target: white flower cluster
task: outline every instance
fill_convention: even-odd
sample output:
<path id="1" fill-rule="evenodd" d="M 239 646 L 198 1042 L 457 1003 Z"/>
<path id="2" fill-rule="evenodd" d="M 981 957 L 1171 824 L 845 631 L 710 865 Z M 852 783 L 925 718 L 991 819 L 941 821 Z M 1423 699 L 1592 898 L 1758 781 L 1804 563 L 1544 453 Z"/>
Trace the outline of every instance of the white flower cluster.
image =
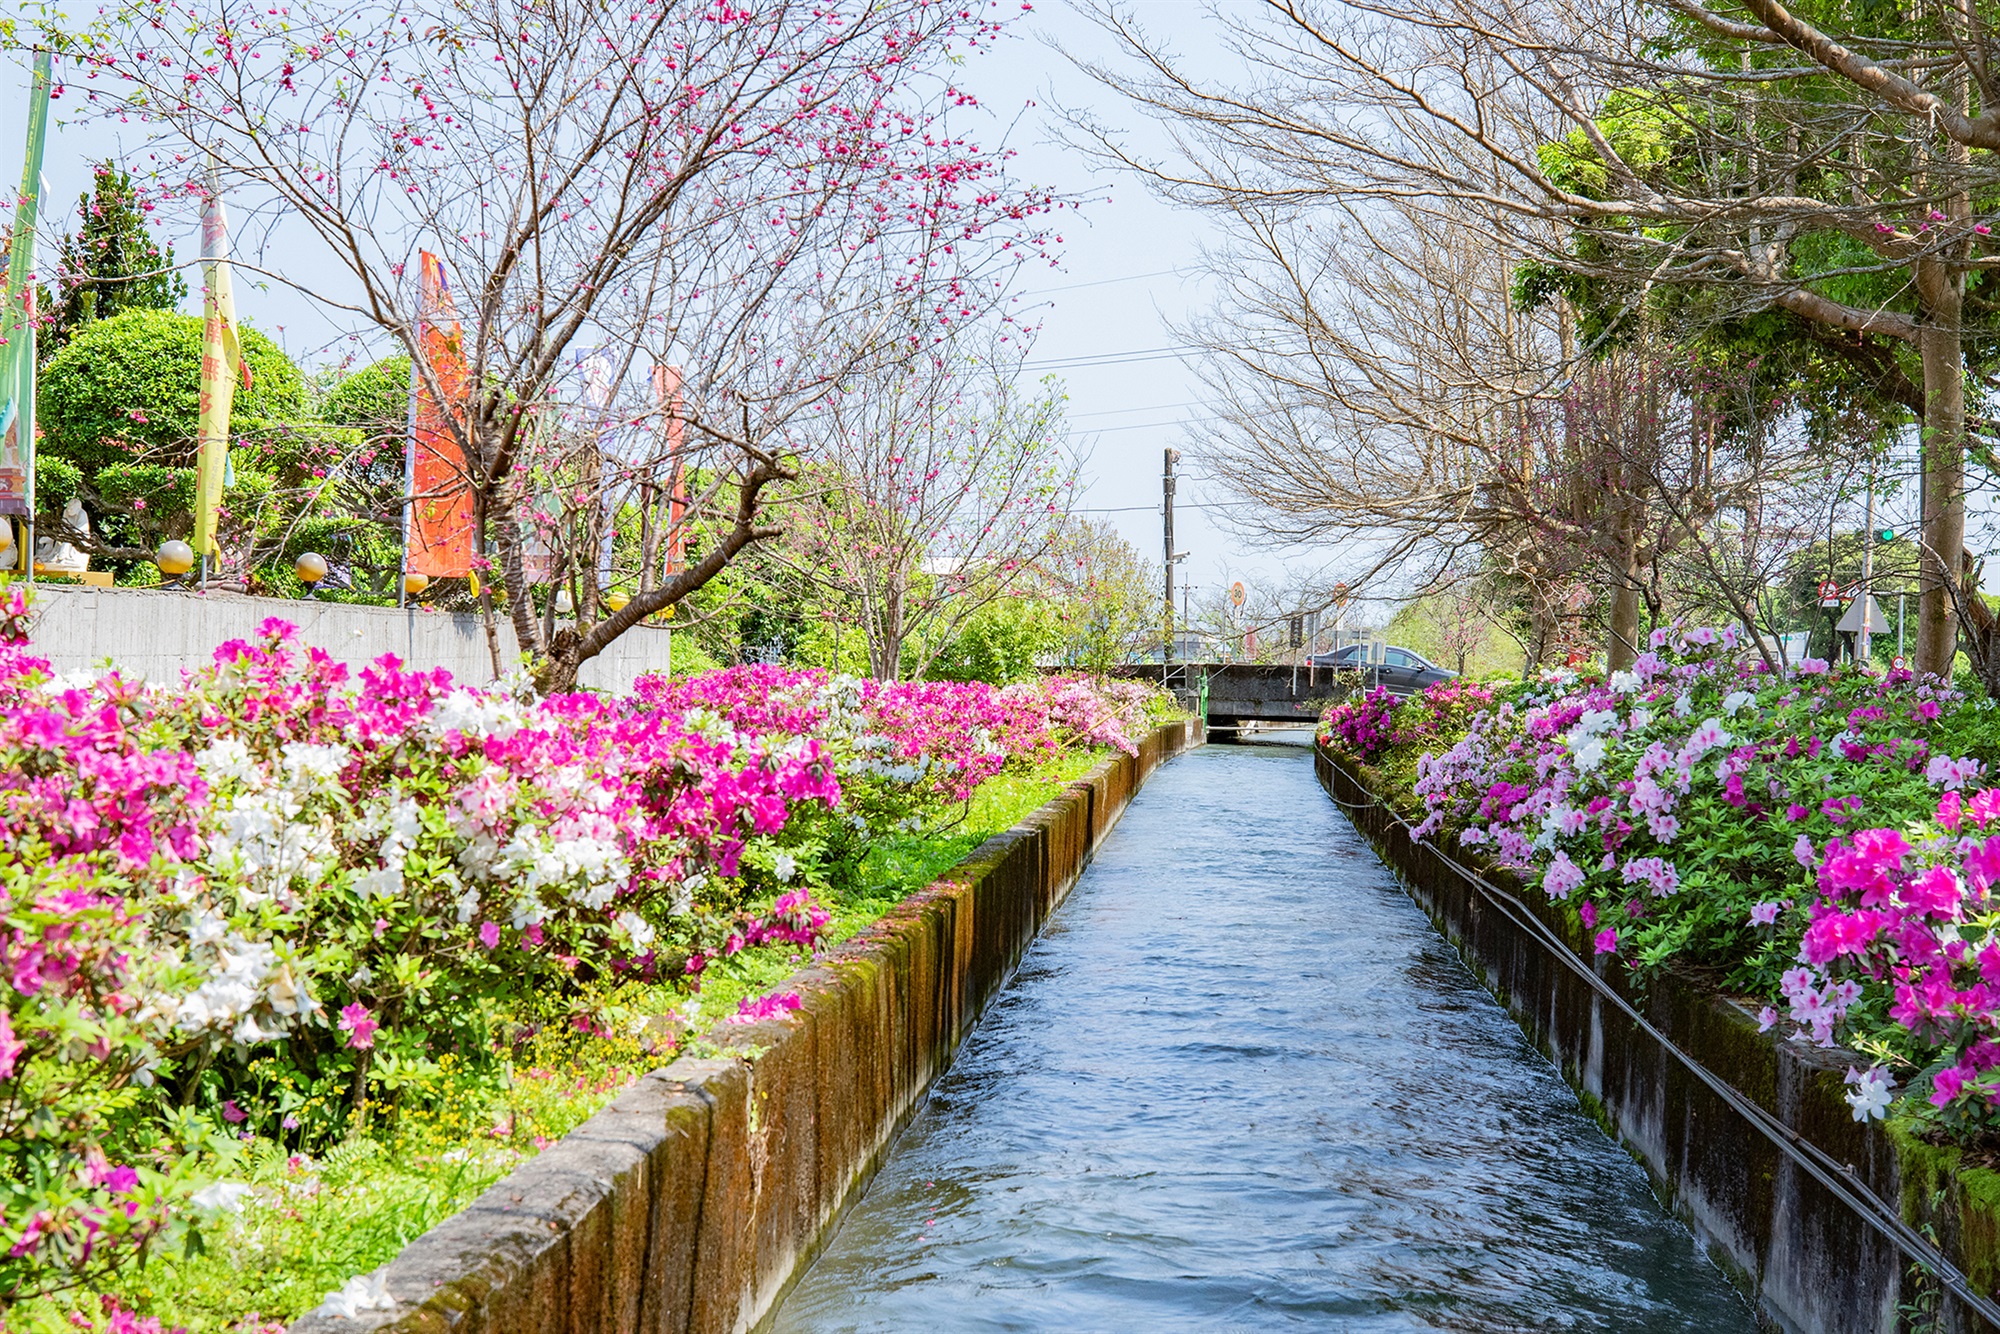
<path id="1" fill-rule="evenodd" d="M 217 809 L 220 827 L 209 838 L 209 857 L 216 866 L 240 873 L 244 881 L 243 896 L 250 901 L 276 896 L 287 910 L 291 905 L 289 888 L 295 878 L 311 882 L 321 878 L 337 859 L 330 817 L 323 815 L 317 820 L 302 819 L 306 809 L 298 794 L 282 788 L 240 791 Z"/>
<path id="2" fill-rule="evenodd" d="M 339 1290 L 330 1294 L 313 1313 L 328 1318 L 355 1319 L 370 1311 L 395 1309 L 397 1302 L 387 1291 L 385 1275 L 380 1270 L 373 1273 L 354 1276 Z"/>
<path id="3" fill-rule="evenodd" d="M 280 752 L 281 781 L 271 782 L 249 748 L 241 740 L 228 738 L 215 742 L 196 755 L 198 769 L 213 786 L 237 789 L 214 805 L 216 825 L 208 841 L 209 858 L 216 867 L 242 874 L 244 898 L 251 903 L 275 895 L 283 907 L 292 907 L 290 888 L 295 880 L 317 881 L 331 869 L 337 858 L 331 815 L 308 816 L 308 806 L 345 768 L 351 756 L 346 746 L 288 742 Z"/>
<path id="4" fill-rule="evenodd" d="M 370 811 L 363 827 L 382 832 L 381 865 L 358 876 L 354 887 L 357 893 L 366 898 L 388 900 L 400 897 L 403 891 L 403 866 L 422 829 L 421 808 L 413 799 L 401 798 Z"/>
<path id="5" fill-rule="evenodd" d="M 608 838 L 587 836 L 557 838 L 541 833 L 535 826 L 523 824 L 502 849 L 495 865 L 498 870 L 522 872 L 517 888 L 530 899 L 544 887 L 563 887 L 572 902 L 589 909 L 603 909 L 631 878 L 631 866 L 617 843 Z M 540 903 L 516 907 L 516 926 L 524 925 L 541 919 Z"/>
<path id="6" fill-rule="evenodd" d="M 290 960 L 281 960 L 275 947 L 269 941 L 253 941 L 225 928 L 220 916 L 204 906 L 192 909 L 189 937 L 197 953 L 211 959 L 211 975 L 197 990 L 180 999 L 173 1015 L 177 1026 L 186 1032 L 227 1031 L 230 1040 L 246 1046 L 277 1039 L 321 1011 L 321 1003 L 311 995 L 308 980 Z"/>
<path id="7" fill-rule="evenodd" d="M 515 699 L 501 693 L 459 688 L 436 702 L 424 720 L 424 727 L 435 737 L 456 731 L 470 739 L 482 739 L 489 736 L 504 738 L 519 730 L 525 724 L 525 710 Z"/>
<path id="8" fill-rule="evenodd" d="M 1601 766 L 1608 752 L 1608 743 L 1602 735 L 1616 728 L 1620 722 L 1616 710 L 1587 710 L 1566 736 L 1576 770 L 1581 774 L 1587 774 Z"/>
<path id="9" fill-rule="evenodd" d="M 898 744 L 894 738 L 878 734 L 864 733 L 854 739 L 857 755 L 838 764 L 838 772 L 844 775 L 870 775 L 893 783 L 906 785 L 918 782 L 931 771 L 934 762 L 931 756 L 922 756 L 915 762 L 895 760 L 894 753 Z"/>

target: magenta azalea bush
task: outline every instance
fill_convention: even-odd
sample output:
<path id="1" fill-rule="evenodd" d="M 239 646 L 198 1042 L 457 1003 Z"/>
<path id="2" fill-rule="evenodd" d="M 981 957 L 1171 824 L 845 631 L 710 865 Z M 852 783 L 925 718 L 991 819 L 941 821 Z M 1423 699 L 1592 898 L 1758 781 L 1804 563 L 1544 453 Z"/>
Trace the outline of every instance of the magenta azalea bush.
<path id="1" fill-rule="evenodd" d="M 1519 873 L 1574 913 L 1594 951 L 1644 971 L 1671 963 L 1707 971 L 1731 991 L 1766 1002 L 1761 1022 L 1822 1046 L 1848 1045 L 1869 1059 L 1849 1076 L 1855 1116 L 1884 1116 L 1900 1086 L 1912 1111 L 1963 1131 L 2000 1129 L 2000 953 L 1989 886 L 2000 870 L 2000 791 L 1978 790 L 2000 750 L 2000 716 L 1991 700 L 1969 700 L 1942 682 L 1897 671 L 1885 678 L 1812 660 L 1774 672 L 1730 630 L 1660 630 L 1631 670 L 1606 677 L 1561 670 L 1505 692 L 1450 734 L 1422 746 L 1410 791 L 1425 813 L 1417 833 L 1470 849 Z M 1357 759 L 1378 761 L 1393 751 L 1398 705 L 1380 722 L 1363 721 L 1364 704 L 1322 730 L 1322 740 Z"/>
<path id="2" fill-rule="evenodd" d="M 632 697 L 533 696 L 465 686 L 386 657 L 358 673 L 299 643 L 293 627 L 275 619 L 173 688 L 147 688 L 112 673 L 58 679 L 26 644 L 27 605 L 18 586 L 0 593 L 0 905 L 5 912 L 0 1064 L 0 1303 L 90 1282 L 189 1225 L 218 1187 L 192 1177 L 202 1146 L 254 1133 L 307 1150 L 340 1139 L 368 1107 L 432 1084 L 440 1067 L 499 1070 L 523 1033 L 551 1023 L 597 1032 L 604 987 L 621 979 L 696 978 L 711 958 L 761 946 L 810 952 L 829 922 L 814 894 L 850 876 L 871 835 L 946 824 L 986 779 L 1081 744 L 1132 747 L 1145 700 L 1060 679 L 1023 687 L 888 685 L 762 667 L 643 684 Z M 747 1015 L 781 1012 L 779 996 L 745 1006 Z"/>
<path id="3" fill-rule="evenodd" d="M 1318 728 L 1318 740 L 1365 761 L 1372 761 L 1391 749 L 1421 748 L 1440 741 L 1446 744 L 1463 734 L 1477 711 L 1494 702 L 1494 690 L 1479 683 L 1457 678 L 1435 684 L 1407 698 L 1399 698 L 1382 687 L 1351 696 L 1327 709 Z"/>

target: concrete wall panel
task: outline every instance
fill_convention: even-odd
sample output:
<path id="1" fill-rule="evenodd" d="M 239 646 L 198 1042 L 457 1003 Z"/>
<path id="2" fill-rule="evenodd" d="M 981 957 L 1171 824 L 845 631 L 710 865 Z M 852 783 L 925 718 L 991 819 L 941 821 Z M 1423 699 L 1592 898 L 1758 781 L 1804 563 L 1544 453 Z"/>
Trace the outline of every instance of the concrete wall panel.
<path id="1" fill-rule="evenodd" d="M 304 642 L 357 669 L 390 652 L 417 669 L 447 668 L 458 681 L 483 685 L 495 677 L 487 633 L 480 617 L 416 608 L 404 610 L 313 601 L 146 589 L 106 589 L 46 583 L 37 586 L 33 648 L 59 672 L 87 670 L 115 662 L 125 673 L 164 683 L 178 681 L 181 672 L 208 665 L 218 644 L 256 637 L 258 625 L 272 616 L 298 625 Z M 627 692 L 640 674 L 667 669 L 670 631 L 644 624 L 628 631 L 581 670 L 580 683 L 587 688 Z M 511 625 L 503 619 L 497 624 L 503 663 L 511 672 L 519 656 Z"/>

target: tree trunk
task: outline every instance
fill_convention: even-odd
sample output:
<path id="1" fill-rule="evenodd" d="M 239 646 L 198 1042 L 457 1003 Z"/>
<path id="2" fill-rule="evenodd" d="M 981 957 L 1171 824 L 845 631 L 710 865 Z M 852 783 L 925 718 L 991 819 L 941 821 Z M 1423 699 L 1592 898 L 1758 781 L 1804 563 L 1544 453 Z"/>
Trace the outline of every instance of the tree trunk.
<path id="1" fill-rule="evenodd" d="M 521 550 L 520 531 L 513 506 L 497 487 L 486 499 L 487 513 L 492 517 L 503 582 L 507 596 L 507 607 L 520 654 L 530 657 L 539 656 L 544 644 L 529 593 Z"/>
<path id="2" fill-rule="evenodd" d="M 498 631 L 492 589 L 493 568 L 489 565 L 481 578 L 475 571 L 475 579 L 482 623 L 487 639 L 495 681 L 505 675 L 506 669 Z M 482 557 L 489 549 L 487 507 L 484 494 L 475 492 L 475 539 L 476 553 Z"/>
<path id="3" fill-rule="evenodd" d="M 1639 550 L 1641 539 L 1642 502 L 1630 485 L 1632 477 L 1621 477 L 1621 494 L 1613 498 L 1613 564 L 1614 582 L 1610 601 L 1608 642 L 1606 648 L 1607 671 L 1628 670 L 1636 659 L 1641 613 L 1641 588 Z"/>
<path id="4" fill-rule="evenodd" d="M 877 680 L 891 682 L 899 679 L 901 662 L 900 653 L 904 637 L 903 613 L 904 609 L 902 579 L 897 575 L 891 575 L 884 583 L 868 637 L 871 675 Z"/>
<path id="5" fill-rule="evenodd" d="M 1963 550 L 1965 519 L 1963 488 L 1965 441 L 1965 408 L 1962 344 L 1963 275 L 1945 262 L 1933 259 L 1917 263 L 1917 289 L 1925 311 L 1918 338 L 1922 361 L 1926 408 L 1922 431 L 1925 464 L 1922 482 L 1925 517 L 1922 532 L 1922 574 L 1914 663 L 1916 671 L 1950 677 L 1956 652 L 1957 628 L 1954 602 L 1949 585 L 1957 576 Z"/>

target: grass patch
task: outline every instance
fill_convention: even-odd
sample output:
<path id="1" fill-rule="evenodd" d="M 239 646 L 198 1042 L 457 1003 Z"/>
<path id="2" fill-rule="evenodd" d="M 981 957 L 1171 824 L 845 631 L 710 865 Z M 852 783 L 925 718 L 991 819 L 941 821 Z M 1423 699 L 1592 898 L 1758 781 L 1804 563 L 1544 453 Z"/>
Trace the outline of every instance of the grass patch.
<path id="1" fill-rule="evenodd" d="M 208 1151 L 214 1176 L 247 1186 L 238 1212 L 212 1211 L 202 1220 L 199 1243 L 118 1275 L 108 1289 L 140 1315 L 197 1334 L 274 1334 L 354 1277 L 377 1268 L 523 1162 L 598 1111 L 645 1071 L 666 1064 L 690 1039 L 736 1011 L 742 1000 L 769 994 L 810 961 L 800 950 L 768 946 L 713 960 L 693 993 L 685 980 L 625 984 L 610 995 L 618 1021 L 609 1037 L 550 1027 L 533 1037 L 498 1096 L 488 1086 L 458 1088 L 447 1078 L 421 1111 L 395 1111 L 318 1158 L 289 1153 L 271 1140 L 254 1138 Z M 1013 826 L 1099 763 L 1105 752 L 1077 752 L 1027 774 L 1002 774 L 979 787 L 958 823 L 937 832 L 880 838 L 869 848 L 858 892 L 823 897 L 832 915 L 825 942 L 837 944 L 874 922 L 907 895 L 932 883 L 987 839 Z M 94 1295 L 81 1293 L 31 1302 L 6 1313 L 7 1328 L 39 1334 L 75 1334 L 71 1312 L 97 1314 Z"/>

